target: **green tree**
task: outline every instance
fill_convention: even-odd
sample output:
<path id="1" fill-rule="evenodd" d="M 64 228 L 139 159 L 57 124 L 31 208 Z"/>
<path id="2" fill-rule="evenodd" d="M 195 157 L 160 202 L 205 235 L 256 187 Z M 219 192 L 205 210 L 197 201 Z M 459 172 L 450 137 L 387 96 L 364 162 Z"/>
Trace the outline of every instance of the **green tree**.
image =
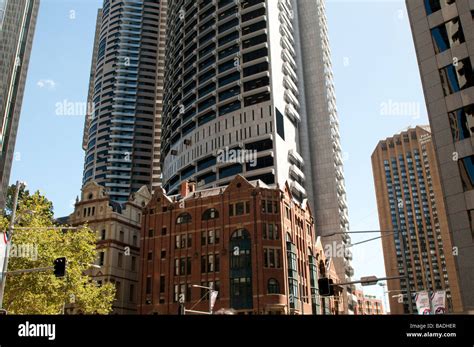
<path id="1" fill-rule="evenodd" d="M 96 258 L 96 235 L 88 226 L 75 230 L 59 229 L 53 219 L 53 204 L 38 192 L 31 194 L 24 189 L 20 194 L 12 243 L 11 254 L 8 271 L 36 268 L 52 267 L 55 259 L 61 257 L 67 257 L 67 269 L 65 278 L 56 278 L 52 271 L 8 276 L 4 299 L 4 308 L 11 314 L 58 314 L 62 313 L 64 305 L 73 302 L 76 309 L 85 314 L 108 314 L 112 309 L 112 304 L 115 297 L 115 286 L 110 283 L 100 286 L 87 275 L 90 264 L 94 263 Z M 5 230 L 9 222 L 12 206 L 7 206 L 0 221 L 0 227 Z M 10 187 L 8 201 L 12 200 L 11 196 L 14 192 L 14 188 Z"/>

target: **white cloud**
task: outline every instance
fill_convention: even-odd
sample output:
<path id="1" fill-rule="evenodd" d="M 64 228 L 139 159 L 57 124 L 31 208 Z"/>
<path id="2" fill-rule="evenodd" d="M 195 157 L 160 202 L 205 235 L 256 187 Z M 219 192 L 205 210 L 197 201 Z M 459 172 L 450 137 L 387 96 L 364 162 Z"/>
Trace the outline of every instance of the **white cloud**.
<path id="1" fill-rule="evenodd" d="M 56 83 L 54 80 L 48 79 L 42 79 L 37 82 L 37 86 L 43 89 L 44 88 L 51 89 L 49 90 L 55 89 L 56 85 Z"/>

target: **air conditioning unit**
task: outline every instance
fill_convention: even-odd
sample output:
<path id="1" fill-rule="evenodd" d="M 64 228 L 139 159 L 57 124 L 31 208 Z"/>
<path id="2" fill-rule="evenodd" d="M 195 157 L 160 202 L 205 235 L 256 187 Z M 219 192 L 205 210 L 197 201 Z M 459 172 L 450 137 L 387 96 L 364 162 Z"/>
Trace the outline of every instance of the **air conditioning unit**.
<path id="1" fill-rule="evenodd" d="M 184 143 L 186 146 L 190 146 L 192 143 L 191 139 L 186 139 L 185 138 Z"/>
<path id="2" fill-rule="evenodd" d="M 171 150 L 171 155 L 173 156 L 177 156 L 178 155 L 178 151 L 176 150 Z"/>

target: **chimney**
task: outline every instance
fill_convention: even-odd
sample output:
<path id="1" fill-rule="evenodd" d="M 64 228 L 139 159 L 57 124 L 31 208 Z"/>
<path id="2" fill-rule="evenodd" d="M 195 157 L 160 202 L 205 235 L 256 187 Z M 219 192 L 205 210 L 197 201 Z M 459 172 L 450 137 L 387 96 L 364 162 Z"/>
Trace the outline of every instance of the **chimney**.
<path id="1" fill-rule="evenodd" d="M 185 181 L 181 183 L 180 190 L 180 194 L 182 198 L 184 198 L 188 196 L 191 193 L 195 192 L 196 188 L 196 183 L 193 181 Z"/>

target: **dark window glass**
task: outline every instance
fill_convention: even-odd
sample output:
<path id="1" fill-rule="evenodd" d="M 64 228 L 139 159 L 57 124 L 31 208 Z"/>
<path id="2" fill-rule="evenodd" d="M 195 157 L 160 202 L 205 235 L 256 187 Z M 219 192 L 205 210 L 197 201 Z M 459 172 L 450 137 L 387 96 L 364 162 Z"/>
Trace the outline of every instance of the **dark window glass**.
<path id="1" fill-rule="evenodd" d="M 242 173 L 243 170 L 242 165 L 238 164 L 237 164 L 222 168 L 219 171 L 219 175 L 220 179 L 232 176 Z"/>
<path id="2" fill-rule="evenodd" d="M 188 213 L 181 213 L 183 214 L 179 215 L 176 221 L 176 224 L 186 224 L 191 222 L 192 218 L 190 214 Z"/>
<path id="3" fill-rule="evenodd" d="M 474 189 L 474 156 L 470 156 L 460 159 L 458 162 L 459 169 L 461 177 L 464 190 L 465 191 L 469 191 Z"/>
<path id="4" fill-rule="evenodd" d="M 216 118 L 216 114 L 215 111 L 210 111 L 204 115 L 200 117 L 199 116 L 198 122 L 198 126 L 201 126 L 209 122 L 210 122 Z"/>
<path id="5" fill-rule="evenodd" d="M 280 294 L 280 285 L 276 279 L 272 278 L 271 277 L 268 281 L 268 294 Z"/>
<path id="6" fill-rule="evenodd" d="M 224 101 L 232 97 L 240 94 L 240 86 L 234 86 L 220 93 L 219 94 L 219 101 Z"/>
<path id="7" fill-rule="evenodd" d="M 202 220 L 209 220 L 216 219 L 219 217 L 219 213 L 216 209 L 212 208 L 207 210 L 203 213 Z"/>
<path id="8" fill-rule="evenodd" d="M 214 166 L 216 163 L 216 158 L 214 157 L 209 157 L 198 162 L 198 171 L 201 171 L 210 167 Z"/>
<path id="9" fill-rule="evenodd" d="M 263 92 L 265 93 L 261 93 L 250 96 L 245 98 L 244 101 L 244 105 L 245 107 L 269 101 L 271 97 L 269 92 Z"/>
<path id="10" fill-rule="evenodd" d="M 231 59 L 219 65 L 218 68 L 219 73 L 222 73 L 231 69 L 237 67 L 238 63 L 235 59 Z"/>
<path id="11" fill-rule="evenodd" d="M 266 139 L 268 140 L 262 140 L 257 142 L 246 144 L 245 147 L 248 150 L 255 150 L 259 152 L 268 150 L 273 149 L 273 141 L 270 139 Z"/>
<path id="12" fill-rule="evenodd" d="M 191 166 L 191 167 L 184 169 L 181 173 L 181 179 L 184 180 L 187 178 L 188 178 L 194 174 L 196 172 L 195 167 Z"/>
<path id="13" fill-rule="evenodd" d="M 151 294 L 152 288 L 152 281 L 151 277 L 147 277 L 146 282 L 146 294 Z"/>
<path id="14" fill-rule="evenodd" d="M 282 113 L 277 109 L 276 110 L 276 122 L 277 132 L 280 137 L 284 140 L 286 140 L 285 139 L 284 118 Z"/>
<path id="15" fill-rule="evenodd" d="M 474 74 L 471 63 L 469 58 L 459 61 L 440 70 L 440 75 L 443 88 L 445 96 L 455 93 L 470 87 L 474 85 Z"/>
<path id="16" fill-rule="evenodd" d="M 237 101 L 232 102 L 223 106 L 219 108 L 219 116 L 222 116 L 232 112 L 240 109 L 241 107 L 241 103 L 238 99 Z"/>
<path id="17" fill-rule="evenodd" d="M 431 32 L 436 53 L 440 53 L 445 51 L 449 49 L 454 46 L 459 45 L 465 42 L 465 38 L 463 32 L 459 18 L 456 18 L 452 20 L 432 29 Z"/>
<path id="18" fill-rule="evenodd" d="M 160 293 L 164 293 L 165 291 L 165 276 L 160 276 Z"/>
<path id="19" fill-rule="evenodd" d="M 455 0 L 424 0 L 426 12 L 429 15 L 433 13 L 442 9 L 442 8 L 454 3 L 455 3 Z"/>
<path id="20" fill-rule="evenodd" d="M 459 141 L 468 138 L 472 137 L 474 130 L 474 105 L 470 105 L 468 106 L 449 113 L 449 118 L 453 139 L 455 141 Z"/>
<path id="21" fill-rule="evenodd" d="M 266 21 L 261 21 L 244 27 L 242 29 L 242 35 L 246 35 L 259 30 L 267 28 L 266 27 Z"/>
<path id="22" fill-rule="evenodd" d="M 258 9 L 242 15 L 242 23 L 266 14 L 266 9 L 263 7 L 262 7 Z"/>
<path id="23" fill-rule="evenodd" d="M 198 185 L 199 187 L 204 185 L 209 184 L 215 181 L 216 181 L 217 177 L 216 173 L 211 172 L 211 173 L 206 174 L 199 177 L 198 176 L 197 182 L 198 180 Z"/>
<path id="24" fill-rule="evenodd" d="M 224 45 L 230 42 L 239 38 L 239 32 L 237 31 L 235 31 L 219 39 L 218 43 L 220 47 L 221 46 Z"/>
<path id="25" fill-rule="evenodd" d="M 218 53 L 218 58 L 221 59 L 222 59 L 236 53 L 240 51 L 239 45 L 233 45 L 223 50 Z"/>
<path id="26" fill-rule="evenodd" d="M 261 72 L 268 71 L 269 67 L 269 66 L 268 62 L 264 62 L 245 68 L 243 72 L 243 76 L 246 77 L 256 74 L 260 73 Z"/>
<path id="27" fill-rule="evenodd" d="M 237 71 L 223 77 L 219 78 L 219 87 L 221 87 L 231 83 L 235 81 L 240 79 L 240 73 L 241 72 Z"/>
<path id="28" fill-rule="evenodd" d="M 262 34 L 245 40 L 242 43 L 242 45 L 244 49 L 249 48 L 253 46 L 255 46 L 261 43 L 267 42 L 267 36 L 266 34 Z"/>
<path id="29" fill-rule="evenodd" d="M 238 202 L 240 203 L 236 203 L 235 207 L 236 213 L 236 215 L 243 215 L 245 212 L 244 207 L 244 203 L 242 202 Z"/>
<path id="30" fill-rule="evenodd" d="M 274 158 L 271 156 L 267 156 L 265 157 L 261 157 L 256 160 L 257 161 L 247 163 L 246 166 L 247 171 L 252 171 L 264 168 L 273 166 L 274 164 Z"/>
<path id="31" fill-rule="evenodd" d="M 247 82 L 244 83 L 244 90 L 245 92 L 249 91 L 263 87 L 268 86 L 270 82 L 268 76 L 263 76 L 265 77 L 258 78 L 258 79 Z"/>

